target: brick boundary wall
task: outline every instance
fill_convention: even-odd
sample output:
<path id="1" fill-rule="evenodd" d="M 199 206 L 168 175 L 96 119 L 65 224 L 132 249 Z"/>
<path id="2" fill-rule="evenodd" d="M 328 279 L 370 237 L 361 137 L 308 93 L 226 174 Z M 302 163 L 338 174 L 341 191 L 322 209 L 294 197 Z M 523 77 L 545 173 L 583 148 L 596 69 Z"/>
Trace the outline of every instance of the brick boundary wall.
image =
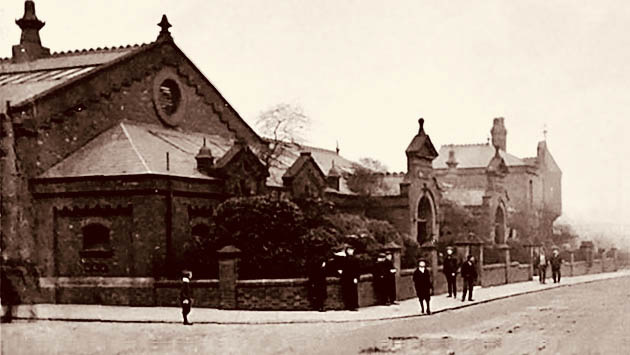
<path id="1" fill-rule="evenodd" d="M 41 277 L 39 281 L 41 297 L 32 303 L 91 304 L 140 306 L 179 306 L 179 292 L 182 283 L 178 280 L 155 280 L 151 278 L 107 277 Z M 306 278 L 287 279 L 235 280 L 235 309 L 250 310 L 310 310 L 311 306 L 308 291 L 308 282 Z M 483 279 L 484 286 L 506 284 L 506 274 L 510 283 L 530 280 L 530 265 L 511 262 L 506 272 L 505 264 L 484 265 Z M 191 284 L 193 295 L 193 307 L 221 308 L 220 280 L 193 280 Z M 613 258 L 594 259 L 590 266 L 584 261 L 566 262 L 562 267 L 562 276 L 574 276 L 614 271 L 618 268 Z M 414 269 L 404 269 L 399 272 L 397 287 L 397 294 L 399 301 L 416 297 L 412 278 Z M 359 284 L 359 306 L 364 307 L 378 304 L 370 275 L 362 275 Z M 326 302 L 326 308 L 335 310 L 343 309 L 341 290 L 338 277 L 328 277 L 327 282 L 328 296 Z M 434 290 L 436 295 L 446 293 L 446 282 L 440 265 L 434 279 Z M 457 278 L 458 291 L 461 292 L 461 277 Z"/>

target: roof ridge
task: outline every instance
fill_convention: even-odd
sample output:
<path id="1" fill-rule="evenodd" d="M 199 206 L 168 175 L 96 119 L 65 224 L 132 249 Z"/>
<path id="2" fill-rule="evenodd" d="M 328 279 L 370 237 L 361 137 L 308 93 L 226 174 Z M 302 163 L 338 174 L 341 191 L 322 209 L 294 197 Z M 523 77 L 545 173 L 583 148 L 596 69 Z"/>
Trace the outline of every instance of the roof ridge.
<path id="1" fill-rule="evenodd" d="M 103 47 L 76 49 L 72 50 L 60 51 L 52 52 L 49 57 L 44 57 L 39 59 L 54 58 L 65 57 L 78 55 L 89 54 L 105 53 L 120 52 L 131 49 L 136 49 L 141 48 L 152 43 L 141 43 L 139 44 L 131 44 L 108 47 L 108 46 Z M 12 58 L 10 57 L 0 58 L 0 63 L 5 62 L 10 62 Z"/>
<path id="2" fill-rule="evenodd" d="M 51 57 L 57 57 L 77 55 L 87 54 L 90 53 L 119 52 L 130 49 L 135 49 L 143 47 L 150 43 L 142 43 L 140 44 L 130 44 L 117 46 L 107 47 L 108 46 L 84 49 L 79 49 L 63 51 L 55 52 L 51 53 Z"/>
<path id="3" fill-rule="evenodd" d="M 476 146 L 486 146 L 491 145 L 488 143 L 468 143 L 464 144 L 443 144 L 442 147 L 459 147 Z"/>

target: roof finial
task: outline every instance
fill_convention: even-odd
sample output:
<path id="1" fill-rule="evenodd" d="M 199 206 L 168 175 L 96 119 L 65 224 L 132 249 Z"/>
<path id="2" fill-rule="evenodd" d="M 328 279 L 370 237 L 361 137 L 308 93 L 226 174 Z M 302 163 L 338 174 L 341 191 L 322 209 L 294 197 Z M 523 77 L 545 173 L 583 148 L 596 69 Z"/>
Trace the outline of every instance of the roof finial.
<path id="1" fill-rule="evenodd" d="M 167 40 L 172 40 L 172 37 L 169 28 L 173 26 L 169 23 L 169 22 L 166 15 L 164 13 L 160 22 L 158 25 L 161 29 L 161 30 L 159 34 L 157 40 L 164 40 L 169 39 Z"/>
<path id="2" fill-rule="evenodd" d="M 419 126 L 419 131 L 418 135 L 419 134 L 423 133 L 423 130 L 424 120 L 425 119 L 421 118 L 418 120 Z"/>
<path id="3" fill-rule="evenodd" d="M 547 135 L 548 131 L 547 128 L 547 124 L 544 124 L 543 131 L 543 137 L 545 142 L 547 139 Z"/>
<path id="4" fill-rule="evenodd" d="M 20 44 L 12 47 L 12 60 L 15 62 L 21 62 L 30 61 L 50 55 L 50 51 L 48 48 L 42 47 L 40 38 L 39 31 L 45 24 L 36 17 L 35 10 L 35 3 L 31 0 L 26 0 L 24 7 L 24 14 L 22 18 L 15 21 L 22 31 L 20 40 Z"/>
<path id="5" fill-rule="evenodd" d="M 339 155 L 340 150 L 339 145 L 338 139 L 336 142 L 336 148 L 335 150 L 337 155 Z M 334 164 L 334 161 L 333 162 Z"/>

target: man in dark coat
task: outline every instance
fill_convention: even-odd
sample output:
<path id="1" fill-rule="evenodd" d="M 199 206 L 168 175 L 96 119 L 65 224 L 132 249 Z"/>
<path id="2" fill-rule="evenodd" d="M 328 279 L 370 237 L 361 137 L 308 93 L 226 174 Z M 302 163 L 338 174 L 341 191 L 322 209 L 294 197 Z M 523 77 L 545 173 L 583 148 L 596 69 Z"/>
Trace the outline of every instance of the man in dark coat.
<path id="1" fill-rule="evenodd" d="M 468 292 L 468 300 L 473 302 L 473 287 L 475 282 L 477 278 L 477 272 L 475 263 L 475 259 L 473 255 L 468 255 L 466 262 L 462 264 L 461 269 L 461 274 L 463 281 L 463 291 L 462 302 L 464 302 Z"/>
<path id="2" fill-rule="evenodd" d="M 6 306 L 6 310 L 3 316 L 1 321 L 4 323 L 11 323 L 20 303 L 20 299 L 19 294 L 16 289 L 11 279 L 3 267 L 1 272 L 0 289 L 1 293 L 0 297 L 4 306 Z"/>
<path id="3" fill-rule="evenodd" d="M 321 312 L 325 311 L 325 303 L 327 296 L 327 286 L 326 282 L 327 270 L 327 263 L 325 258 L 318 258 L 311 266 L 309 274 L 309 280 L 312 304 L 313 308 Z"/>
<path id="4" fill-rule="evenodd" d="M 453 250 L 450 246 L 447 250 L 447 255 L 443 263 L 443 271 L 445 275 L 447 281 L 448 289 L 448 297 L 457 297 L 456 292 L 456 277 L 459 265 L 457 258 L 453 254 Z"/>
<path id="5" fill-rule="evenodd" d="M 385 284 L 386 290 L 386 302 L 388 305 L 397 303 L 396 300 L 397 296 L 396 287 L 396 274 L 397 270 L 393 262 L 393 257 L 392 252 L 388 251 L 386 254 L 386 261 L 385 259 L 386 266 L 385 270 L 386 270 Z"/>
<path id="6" fill-rule="evenodd" d="M 551 257 L 549 260 L 549 264 L 551 265 L 553 282 L 555 283 L 559 283 L 560 282 L 561 274 L 560 269 L 561 271 L 561 266 L 563 261 L 557 249 L 554 249 Z"/>
<path id="7" fill-rule="evenodd" d="M 388 304 L 387 275 L 389 272 L 389 270 L 384 253 L 379 253 L 376 261 L 373 268 L 373 282 L 375 293 L 380 304 Z"/>
<path id="8" fill-rule="evenodd" d="M 358 284 L 360 275 L 358 261 L 354 255 L 354 248 L 350 246 L 345 248 L 345 257 L 342 262 L 342 266 L 340 270 L 341 285 L 343 298 L 346 309 L 353 311 L 358 311 Z"/>
<path id="9" fill-rule="evenodd" d="M 188 271 L 184 271 L 182 279 L 182 283 L 180 293 L 180 301 L 182 309 L 183 321 L 183 325 L 193 325 L 188 320 L 188 314 L 190 313 L 191 309 L 192 300 L 190 286 L 190 280 L 192 277 L 192 272 Z"/>
<path id="10" fill-rule="evenodd" d="M 538 271 L 539 275 L 539 281 L 542 285 L 546 283 L 546 271 L 548 263 L 548 261 L 546 258 L 544 250 L 540 252 L 540 253 L 537 257 L 535 263 L 535 265 Z"/>
<path id="11" fill-rule="evenodd" d="M 419 300 L 421 308 L 421 312 L 425 314 L 424 302 L 426 302 L 426 310 L 427 314 L 431 315 L 430 306 L 430 301 L 431 293 L 433 293 L 433 285 L 430 271 L 426 267 L 426 262 L 423 260 L 419 260 L 418 266 L 413 275 L 413 280 L 417 296 Z"/>

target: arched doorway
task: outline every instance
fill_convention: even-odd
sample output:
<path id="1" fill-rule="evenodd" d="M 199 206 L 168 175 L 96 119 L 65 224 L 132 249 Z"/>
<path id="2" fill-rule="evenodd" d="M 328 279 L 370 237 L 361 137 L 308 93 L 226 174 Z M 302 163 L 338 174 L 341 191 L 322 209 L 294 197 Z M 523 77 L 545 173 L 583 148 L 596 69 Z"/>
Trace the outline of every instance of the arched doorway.
<path id="1" fill-rule="evenodd" d="M 433 207 L 429 196 L 425 195 L 420 199 L 418 206 L 417 229 L 417 240 L 420 245 L 427 242 L 431 240 L 433 235 L 433 230 L 434 218 Z"/>
<path id="2" fill-rule="evenodd" d="M 501 205 L 497 207 L 495 217 L 494 240 L 495 244 L 501 244 L 505 243 L 505 233 L 506 227 L 505 214 L 504 210 Z"/>

